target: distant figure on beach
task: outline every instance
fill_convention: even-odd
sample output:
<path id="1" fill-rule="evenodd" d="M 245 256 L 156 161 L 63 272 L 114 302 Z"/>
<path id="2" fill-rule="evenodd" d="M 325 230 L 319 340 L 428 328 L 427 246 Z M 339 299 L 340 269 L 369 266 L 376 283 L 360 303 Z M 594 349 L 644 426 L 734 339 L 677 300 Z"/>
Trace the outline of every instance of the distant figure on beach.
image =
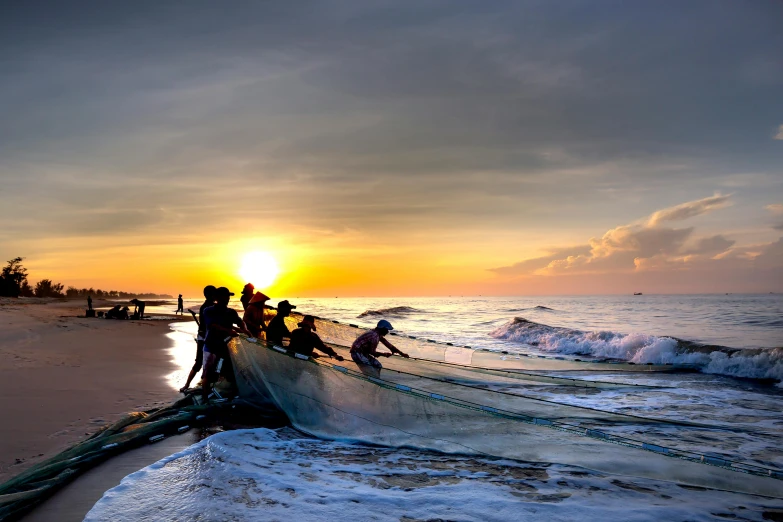
<path id="1" fill-rule="evenodd" d="M 247 309 L 248 305 L 254 294 L 254 285 L 251 283 L 247 283 L 242 290 L 241 295 L 240 301 L 243 307 L 243 311 Z"/>
<path id="2" fill-rule="evenodd" d="M 90 295 L 88 295 L 87 298 L 88 310 L 93 310 L 92 305 L 92 299 Z"/>
<path id="3" fill-rule="evenodd" d="M 324 344 L 320 338 L 315 332 L 316 328 L 314 316 L 306 315 L 298 325 L 299 327 L 290 333 L 290 341 L 289 348 L 295 352 L 304 355 L 312 357 L 318 357 L 318 355 L 313 353 L 316 348 L 320 351 L 340 361 L 345 359 L 336 353 L 332 348 Z"/>
<path id="4" fill-rule="evenodd" d="M 180 313 L 180 315 L 184 315 L 184 305 L 183 301 L 182 294 L 179 294 L 178 299 L 178 307 L 175 313 Z"/>
<path id="5" fill-rule="evenodd" d="M 284 319 L 289 316 L 291 311 L 297 307 L 291 304 L 286 300 L 278 302 L 277 313 L 267 326 L 266 335 L 266 340 L 270 343 L 280 346 L 283 346 L 283 338 L 290 338 L 291 334 L 286 325 Z"/>
<path id="6" fill-rule="evenodd" d="M 244 323 L 235 310 L 228 307 L 229 300 L 233 294 L 225 287 L 216 288 L 214 296 L 216 303 L 212 306 L 205 309 L 203 313 L 203 320 L 206 330 L 206 337 L 204 343 L 202 378 L 202 398 L 206 403 L 212 385 L 222 372 L 227 377 L 230 363 L 228 344 L 231 338 L 236 337 L 240 333 L 251 336 L 245 327 Z"/>
<path id="7" fill-rule="evenodd" d="M 108 319 L 112 319 L 125 320 L 129 318 L 128 311 L 129 310 L 127 306 L 123 307 L 120 305 L 115 305 L 114 307 L 106 312 L 105 317 Z"/>
<path id="8" fill-rule="evenodd" d="M 132 318 L 135 319 L 143 319 L 146 303 L 137 299 L 133 299 L 129 302 L 135 306 Z"/>
<path id="9" fill-rule="evenodd" d="M 386 320 L 380 320 L 375 329 L 368 331 L 357 338 L 353 343 L 350 351 L 352 359 L 358 364 L 370 366 L 374 368 L 381 369 L 382 365 L 376 357 L 382 356 L 389 357 L 396 353 L 405 358 L 409 356 L 392 345 L 385 337 L 393 328 L 391 324 Z M 377 352 L 378 343 L 381 343 L 389 349 L 392 353 L 381 352 Z"/>
<path id="10" fill-rule="evenodd" d="M 203 317 L 205 309 L 215 304 L 215 296 L 216 286 L 209 285 L 204 288 L 203 293 L 205 300 L 201 305 L 196 320 L 198 327 L 196 342 L 196 354 L 194 364 L 189 374 L 185 385 L 179 390 L 184 393 L 189 387 L 196 374 L 201 370 L 203 362 L 203 347 L 206 334 L 206 328 Z"/>
<path id="11" fill-rule="evenodd" d="M 267 326 L 264 321 L 265 304 L 270 298 L 261 292 L 257 292 L 250 300 L 244 314 L 243 319 L 247 328 L 254 337 L 258 337 L 261 332 L 265 332 L 267 330 Z"/>

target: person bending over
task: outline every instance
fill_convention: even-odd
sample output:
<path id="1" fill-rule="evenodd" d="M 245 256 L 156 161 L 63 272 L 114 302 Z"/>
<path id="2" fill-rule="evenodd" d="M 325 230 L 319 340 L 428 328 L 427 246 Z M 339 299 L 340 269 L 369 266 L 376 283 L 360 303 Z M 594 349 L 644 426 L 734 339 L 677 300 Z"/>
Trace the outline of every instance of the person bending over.
<path id="1" fill-rule="evenodd" d="M 212 385 L 217 381 L 220 373 L 220 359 L 224 360 L 224 364 L 228 365 L 230 361 L 228 343 L 232 337 L 237 337 L 239 333 L 251 336 L 236 311 L 228 307 L 230 296 L 235 295 L 223 286 L 215 290 L 215 305 L 205 309 L 203 315 L 206 331 L 206 337 L 204 343 L 204 349 L 202 379 L 202 398 L 206 403 Z"/>
<path id="2" fill-rule="evenodd" d="M 386 320 L 380 320 L 375 329 L 368 331 L 357 338 L 353 343 L 350 351 L 352 359 L 358 364 L 370 366 L 379 369 L 383 367 L 376 357 L 390 357 L 395 353 L 405 358 L 409 358 L 408 354 L 404 353 L 392 345 L 385 337 L 389 331 L 393 329 L 392 325 Z M 381 352 L 377 352 L 378 343 L 381 343 L 391 351 L 391 353 Z"/>
<path id="3" fill-rule="evenodd" d="M 298 325 L 299 327 L 290 333 L 290 341 L 289 348 L 295 352 L 304 355 L 312 357 L 318 357 L 318 355 L 313 353 L 316 348 L 320 351 L 340 361 L 345 359 L 336 353 L 333 349 L 325 344 L 315 332 L 316 328 L 314 316 L 306 315 Z"/>
<path id="4" fill-rule="evenodd" d="M 278 302 L 277 313 L 267 326 L 266 335 L 266 339 L 269 343 L 280 346 L 283 346 L 283 338 L 290 338 L 291 334 L 285 323 L 285 317 L 289 316 L 291 311 L 297 307 L 291 304 L 286 300 Z"/>
<path id="5" fill-rule="evenodd" d="M 191 382 L 202 367 L 203 359 L 203 347 L 206 334 L 206 328 L 203 317 L 204 310 L 209 307 L 215 305 L 214 294 L 217 288 L 213 285 L 209 285 L 204 288 L 203 293 L 205 300 L 201 305 L 199 309 L 198 316 L 196 320 L 198 327 L 196 342 L 196 352 L 194 364 L 189 374 L 185 385 L 179 391 L 184 393 L 189 387 Z"/>

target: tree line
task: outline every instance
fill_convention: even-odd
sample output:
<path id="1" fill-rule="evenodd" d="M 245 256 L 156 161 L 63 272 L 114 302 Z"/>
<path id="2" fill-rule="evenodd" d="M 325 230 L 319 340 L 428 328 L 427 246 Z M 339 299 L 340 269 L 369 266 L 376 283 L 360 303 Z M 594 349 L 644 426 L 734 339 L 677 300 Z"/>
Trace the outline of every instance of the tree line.
<path id="1" fill-rule="evenodd" d="M 100 298 L 114 298 L 127 299 L 136 298 L 147 299 L 154 298 L 171 299 L 172 295 L 149 293 L 135 293 L 113 290 L 106 291 L 101 289 L 87 288 L 78 289 L 72 286 L 65 289 L 63 284 L 54 282 L 49 279 L 44 279 L 32 286 L 28 283 L 28 270 L 21 264 L 24 258 L 18 257 L 8 261 L 5 267 L 0 270 L 0 297 L 34 297 L 85 298 L 89 296 Z"/>

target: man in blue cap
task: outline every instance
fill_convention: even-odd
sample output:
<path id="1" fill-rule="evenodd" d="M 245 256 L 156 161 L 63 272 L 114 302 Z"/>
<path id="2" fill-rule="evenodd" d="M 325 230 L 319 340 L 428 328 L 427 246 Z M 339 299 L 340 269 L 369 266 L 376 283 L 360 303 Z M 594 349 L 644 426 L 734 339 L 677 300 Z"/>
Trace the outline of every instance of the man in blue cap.
<path id="1" fill-rule="evenodd" d="M 356 339 L 353 343 L 350 351 L 352 359 L 358 364 L 370 366 L 381 370 L 382 366 L 376 357 L 390 357 L 395 353 L 405 358 L 410 357 L 392 345 L 385 337 L 393 328 L 391 324 L 386 320 L 380 320 L 375 328 L 365 333 Z M 391 351 L 391 353 L 381 352 L 377 352 L 378 343 L 381 343 Z"/>

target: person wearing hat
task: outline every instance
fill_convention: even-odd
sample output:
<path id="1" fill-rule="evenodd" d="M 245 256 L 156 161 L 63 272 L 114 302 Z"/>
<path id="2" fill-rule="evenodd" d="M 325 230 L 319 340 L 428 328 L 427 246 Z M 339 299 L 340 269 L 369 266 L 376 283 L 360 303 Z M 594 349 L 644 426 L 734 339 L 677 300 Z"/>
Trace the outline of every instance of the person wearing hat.
<path id="1" fill-rule="evenodd" d="M 324 344 L 320 338 L 315 332 L 316 328 L 314 316 L 306 315 L 298 324 L 299 328 L 295 329 L 290 335 L 289 349 L 297 353 L 311 357 L 319 357 L 312 352 L 316 349 L 340 361 L 345 359 L 336 353 L 332 348 Z"/>
<path id="2" fill-rule="evenodd" d="M 203 314 L 205 309 L 215 304 L 214 295 L 216 287 L 212 285 L 208 285 L 203 288 L 203 293 L 205 300 L 200 306 L 198 316 L 196 320 L 198 327 L 196 342 L 196 355 L 194 364 L 189 374 L 185 385 L 179 391 L 184 393 L 188 389 L 195 376 L 202 367 L 203 359 L 203 349 L 204 339 L 206 335 L 205 324 L 203 318 Z"/>
<path id="3" fill-rule="evenodd" d="M 229 374 L 230 360 L 228 346 L 228 341 L 240 333 L 251 336 L 250 332 L 246 329 L 244 323 L 235 310 L 228 307 L 230 296 L 235 295 L 223 286 L 215 290 L 215 304 L 205 309 L 203 315 L 206 331 L 206 336 L 204 342 L 204 348 L 202 378 L 202 398 L 206 403 L 211 386 L 219 376 L 221 365 L 225 376 Z M 219 364 L 222 359 L 225 364 Z M 233 376 L 229 379 L 233 380 Z"/>
<path id="4" fill-rule="evenodd" d="M 244 310 L 246 310 L 248 306 L 250 301 L 254 295 L 254 285 L 251 283 L 247 283 L 242 290 L 241 295 L 240 301 L 242 304 Z"/>
<path id="5" fill-rule="evenodd" d="M 285 317 L 289 316 L 291 311 L 297 307 L 291 304 L 286 300 L 278 302 L 277 313 L 267 326 L 266 335 L 267 342 L 281 346 L 283 342 L 283 338 L 290 338 L 291 334 L 285 323 Z"/>
<path id="6" fill-rule="evenodd" d="M 381 370 L 382 366 L 376 357 L 382 356 L 389 357 L 396 353 L 405 358 L 410 357 L 392 345 L 385 337 L 393 328 L 391 324 L 386 320 L 380 320 L 377 324 L 376 328 L 365 333 L 358 337 L 353 343 L 350 351 L 352 359 L 358 364 L 370 366 Z M 378 343 L 381 343 L 389 349 L 392 353 L 381 352 L 377 352 Z"/>
<path id="7" fill-rule="evenodd" d="M 262 331 L 266 331 L 267 327 L 264 321 L 265 302 L 269 300 L 269 297 L 259 291 L 250 299 L 244 313 L 243 320 L 245 323 L 247 328 L 253 335 L 253 337 L 258 337 Z"/>

